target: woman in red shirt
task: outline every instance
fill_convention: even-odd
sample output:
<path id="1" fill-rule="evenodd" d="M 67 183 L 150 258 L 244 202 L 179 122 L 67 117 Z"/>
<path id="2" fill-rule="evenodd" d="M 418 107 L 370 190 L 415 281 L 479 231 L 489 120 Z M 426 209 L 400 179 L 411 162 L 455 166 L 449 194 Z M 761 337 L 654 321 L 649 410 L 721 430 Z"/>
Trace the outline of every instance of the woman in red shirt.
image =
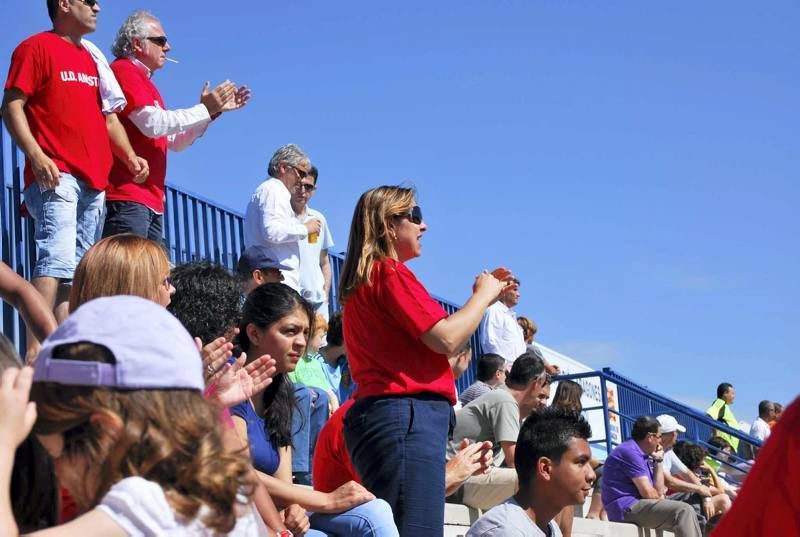
<path id="1" fill-rule="evenodd" d="M 476 278 L 472 295 L 462 309 L 449 316 L 437 301 L 433 299 L 404 263 L 421 255 L 421 238 L 427 229 L 412 189 L 392 186 L 382 186 L 365 192 L 357 203 L 352 221 L 347 253 L 341 277 L 339 295 L 344 307 L 343 327 L 351 373 L 356 384 L 355 401 L 345 419 L 345 439 L 353 464 L 367 489 L 390 504 L 401 535 L 441 535 L 444 522 L 445 474 L 445 450 L 456 397 L 453 376 L 446 357 L 460 348 L 476 329 L 487 308 L 511 282 L 508 270 L 498 269 L 492 274 L 485 271 Z"/>

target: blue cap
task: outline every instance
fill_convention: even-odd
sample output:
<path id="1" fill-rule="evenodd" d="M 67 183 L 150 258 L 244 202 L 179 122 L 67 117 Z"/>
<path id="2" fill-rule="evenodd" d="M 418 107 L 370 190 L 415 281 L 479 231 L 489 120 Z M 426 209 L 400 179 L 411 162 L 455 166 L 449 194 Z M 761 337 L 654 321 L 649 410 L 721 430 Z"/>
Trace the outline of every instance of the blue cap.
<path id="1" fill-rule="evenodd" d="M 285 271 L 289 271 L 293 268 L 280 262 L 274 254 L 266 247 L 259 245 L 253 245 L 246 248 L 239 260 L 237 267 L 237 271 L 243 275 L 250 276 L 254 270 L 269 268 Z"/>

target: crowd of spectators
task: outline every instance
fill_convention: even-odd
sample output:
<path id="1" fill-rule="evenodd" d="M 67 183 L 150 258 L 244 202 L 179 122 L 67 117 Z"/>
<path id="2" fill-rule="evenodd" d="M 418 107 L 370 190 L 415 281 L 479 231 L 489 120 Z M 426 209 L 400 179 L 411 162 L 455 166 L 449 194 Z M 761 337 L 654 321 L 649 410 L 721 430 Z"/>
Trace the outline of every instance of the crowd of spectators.
<path id="1" fill-rule="evenodd" d="M 246 106 L 251 91 L 230 81 L 202 88 L 199 104 L 169 110 L 151 78 L 168 60 L 171 47 L 160 21 L 150 12 L 135 11 L 122 24 L 113 43 L 114 62 L 84 37 L 95 30 L 100 10 L 97 0 L 46 0 L 53 29 L 30 37 L 14 49 L 1 112 L 12 136 L 26 156 L 24 201 L 35 228 L 36 260 L 31 283 L 0 264 L 0 296 L 20 312 L 30 335 L 24 361 L 3 336 L 0 350 L 0 535 L 49 529 L 49 535 L 157 535 L 442 535 L 446 500 L 486 511 L 467 533 L 471 536 L 517 535 L 570 536 L 575 508 L 593 495 L 589 516 L 695 536 L 710 532 L 730 510 L 741 519 L 731 498 L 758 505 L 752 484 L 776 477 L 760 452 L 740 456 L 732 384 L 721 383 L 707 416 L 725 425 L 704 446 L 678 439 L 686 429 L 671 415 L 637 417 L 629 435 L 602 463 L 591 456 L 591 427 L 582 415 L 582 385 L 562 378 L 549 405 L 552 376 L 561 372 L 533 341 L 538 325 L 513 311 L 520 298 L 520 279 L 505 267 L 478 273 L 464 307 L 449 315 L 405 264 L 421 255 L 426 225 L 413 188 L 383 185 L 362 193 L 355 206 L 338 291 L 342 311 L 332 312 L 331 230 L 323 213 L 309 206 L 321 173 L 295 143 L 278 147 L 267 165 L 268 178 L 255 189 L 245 206 L 244 244 L 235 273 L 207 261 L 171 266 L 163 241 L 167 152 L 188 149 L 221 115 Z M 763 454 L 796 447 L 796 404 L 779 423 L 780 404 L 763 400 L 749 434 L 765 444 Z M 476 381 L 458 396 L 454 381 L 468 369 L 473 353 L 469 338 L 482 328 Z"/>

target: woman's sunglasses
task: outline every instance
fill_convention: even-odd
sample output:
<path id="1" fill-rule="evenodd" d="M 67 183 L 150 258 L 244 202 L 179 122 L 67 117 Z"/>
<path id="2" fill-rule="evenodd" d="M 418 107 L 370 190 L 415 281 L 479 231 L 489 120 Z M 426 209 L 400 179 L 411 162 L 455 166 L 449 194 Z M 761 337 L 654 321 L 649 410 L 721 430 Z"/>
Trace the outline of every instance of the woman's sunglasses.
<path id="1" fill-rule="evenodd" d="M 421 224 L 423 220 L 422 209 L 418 206 L 414 206 L 406 213 L 397 216 L 403 218 L 407 218 L 413 223 L 417 225 Z"/>

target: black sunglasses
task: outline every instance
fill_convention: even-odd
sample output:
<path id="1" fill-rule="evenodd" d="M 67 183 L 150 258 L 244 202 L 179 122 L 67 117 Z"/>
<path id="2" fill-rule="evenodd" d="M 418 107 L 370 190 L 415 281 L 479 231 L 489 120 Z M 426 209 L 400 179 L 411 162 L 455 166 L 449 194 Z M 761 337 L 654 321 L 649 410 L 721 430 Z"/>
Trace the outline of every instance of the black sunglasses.
<path id="1" fill-rule="evenodd" d="M 413 223 L 417 225 L 421 224 L 423 220 L 422 209 L 418 206 L 414 206 L 406 213 L 397 216 L 403 218 L 407 218 Z"/>
<path id="2" fill-rule="evenodd" d="M 168 40 L 167 36 L 154 36 L 146 37 L 147 40 L 162 48 L 167 45 Z M 87 0 L 92 1 L 96 2 L 96 0 Z M 83 0 L 81 1 L 87 1 Z"/>
<path id="3" fill-rule="evenodd" d="M 300 178 L 301 179 L 305 179 L 309 174 L 308 172 L 288 163 L 287 166 L 295 170 Z"/>
<path id="4" fill-rule="evenodd" d="M 92 8 L 96 6 L 98 2 L 98 0 L 78 0 L 82 3 L 88 7 Z"/>
<path id="5" fill-rule="evenodd" d="M 296 184 L 296 188 L 298 191 L 301 190 L 305 190 L 305 192 L 309 193 L 313 192 L 316 188 L 314 184 L 308 183 L 302 183 L 302 182 Z"/>

